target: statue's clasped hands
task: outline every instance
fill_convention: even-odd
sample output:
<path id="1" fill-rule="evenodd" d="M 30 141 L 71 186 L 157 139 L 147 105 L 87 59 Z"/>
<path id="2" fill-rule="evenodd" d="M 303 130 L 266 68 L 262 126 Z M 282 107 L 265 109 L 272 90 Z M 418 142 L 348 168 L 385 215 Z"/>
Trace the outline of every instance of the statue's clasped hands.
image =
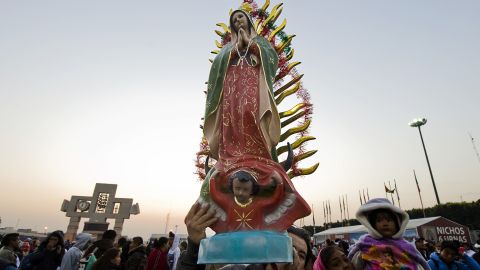
<path id="1" fill-rule="evenodd" d="M 238 32 L 238 38 L 237 45 L 239 50 L 245 50 L 250 42 L 251 42 L 251 38 L 249 36 L 243 28 L 240 28 Z"/>

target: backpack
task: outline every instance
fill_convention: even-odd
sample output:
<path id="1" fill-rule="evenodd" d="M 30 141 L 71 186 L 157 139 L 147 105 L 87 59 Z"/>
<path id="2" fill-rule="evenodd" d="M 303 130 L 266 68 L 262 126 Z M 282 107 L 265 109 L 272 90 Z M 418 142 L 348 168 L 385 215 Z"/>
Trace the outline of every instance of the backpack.
<path id="1" fill-rule="evenodd" d="M 92 269 L 94 264 L 96 261 L 97 260 L 95 255 L 93 254 L 91 255 L 90 255 L 87 262 L 85 266 L 85 270 L 90 270 Z"/>

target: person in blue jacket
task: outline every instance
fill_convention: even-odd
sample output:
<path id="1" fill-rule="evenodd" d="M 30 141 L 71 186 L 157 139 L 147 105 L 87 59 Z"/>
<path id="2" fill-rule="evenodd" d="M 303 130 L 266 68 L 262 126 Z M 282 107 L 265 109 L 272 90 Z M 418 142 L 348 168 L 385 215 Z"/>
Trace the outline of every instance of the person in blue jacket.
<path id="1" fill-rule="evenodd" d="M 457 241 L 443 241 L 441 244 L 441 249 L 440 253 L 436 252 L 432 253 L 428 262 L 428 264 L 432 270 L 480 270 L 480 265 L 472 258 L 461 251 L 460 247 L 460 243 Z"/>

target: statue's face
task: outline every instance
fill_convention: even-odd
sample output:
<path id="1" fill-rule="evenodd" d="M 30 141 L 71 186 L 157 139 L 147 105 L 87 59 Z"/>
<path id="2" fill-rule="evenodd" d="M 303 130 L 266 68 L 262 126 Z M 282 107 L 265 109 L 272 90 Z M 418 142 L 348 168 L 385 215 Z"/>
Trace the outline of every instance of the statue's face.
<path id="1" fill-rule="evenodd" d="M 249 200 L 253 192 L 253 183 L 250 181 L 246 182 L 242 182 L 237 179 L 239 178 L 237 178 L 233 180 L 232 185 L 234 195 L 238 201 L 238 202 L 243 203 L 247 203 Z"/>
<path id="2" fill-rule="evenodd" d="M 244 13 L 242 12 L 238 12 L 234 13 L 231 20 L 235 31 L 238 32 L 240 28 L 241 28 L 248 32 L 249 28 L 248 19 Z"/>

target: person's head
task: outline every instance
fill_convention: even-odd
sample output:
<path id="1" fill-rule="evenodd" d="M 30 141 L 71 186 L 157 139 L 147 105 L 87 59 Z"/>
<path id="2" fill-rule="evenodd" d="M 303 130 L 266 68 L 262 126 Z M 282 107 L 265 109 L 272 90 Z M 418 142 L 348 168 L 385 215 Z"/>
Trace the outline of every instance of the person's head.
<path id="1" fill-rule="evenodd" d="M 187 249 L 188 245 L 186 241 L 183 241 L 181 242 L 179 247 L 181 251 L 183 251 Z"/>
<path id="2" fill-rule="evenodd" d="M 440 245 L 440 259 L 446 263 L 449 264 L 455 260 L 455 259 L 458 255 L 458 249 L 460 245 L 458 241 L 443 241 Z"/>
<path id="3" fill-rule="evenodd" d="M 47 236 L 47 238 L 39 245 L 43 248 L 45 248 L 49 250 L 53 250 L 59 248 L 57 249 L 63 250 L 64 248 L 64 246 L 63 235 L 58 232 L 59 231 L 55 231 L 51 233 Z"/>
<path id="4" fill-rule="evenodd" d="M 163 251 L 166 251 L 168 248 L 168 238 L 164 237 L 160 237 L 159 239 L 155 239 L 153 246 L 155 248 L 157 248 Z"/>
<path id="5" fill-rule="evenodd" d="M 339 240 L 337 244 L 341 251 L 346 255 L 348 255 L 349 251 L 349 245 L 346 241 L 342 240 Z"/>
<path id="6" fill-rule="evenodd" d="M 233 11 L 230 17 L 230 27 L 232 31 L 233 32 L 238 33 L 239 29 L 241 28 L 247 32 L 247 34 L 250 34 L 250 30 L 253 28 L 253 24 L 251 19 L 250 17 L 245 11 L 241 10 L 236 10 L 234 11 Z"/>
<path id="7" fill-rule="evenodd" d="M 92 239 L 92 235 L 88 233 L 80 233 L 76 236 L 76 240 L 74 246 L 80 249 L 80 250 L 84 250 L 88 248 L 89 244 L 90 244 Z"/>
<path id="8" fill-rule="evenodd" d="M 307 231 L 301 228 L 292 226 L 287 229 L 288 234 L 292 239 L 292 244 L 294 251 L 298 255 L 299 261 L 299 265 L 298 263 L 299 268 L 295 270 L 304 270 L 306 266 L 310 263 L 313 258 L 310 242 L 310 237 Z"/>
<path id="9" fill-rule="evenodd" d="M 417 249 L 417 250 L 421 251 L 426 250 L 425 239 L 422 237 L 419 238 L 415 240 L 415 245 Z"/>
<path id="10" fill-rule="evenodd" d="M 38 247 L 41 243 L 41 241 L 37 238 L 33 238 L 32 241 L 32 247 L 34 248 Z"/>
<path id="11" fill-rule="evenodd" d="M 473 250 L 474 248 L 472 244 L 466 242 L 462 242 L 464 243 L 461 243 L 461 245 L 464 249 L 465 250 Z"/>
<path id="12" fill-rule="evenodd" d="M 143 245 L 143 238 L 138 236 L 137 237 L 133 237 L 130 245 L 130 250 L 131 250 L 140 246 Z"/>
<path id="13" fill-rule="evenodd" d="M 23 252 L 29 252 L 30 250 L 30 243 L 28 241 L 24 241 L 21 246 L 22 253 Z"/>
<path id="14" fill-rule="evenodd" d="M 118 241 L 117 243 L 117 247 L 119 248 L 123 248 L 126 244 L 127 243 L 127 239 L 125 237 L 121 237 Z"/>
<path id="15" fill-rule="evenodd" d="M 409 219 L 408 214 L 400 208 L 394 205 L 386 198 L 374 198 L 361 205 L 356 214 L 356 217 L 359 222 L 367 228 L 369 235 L 376 239 L 386 238 L 401 239 L 406 229 Z"/>
<path id="16" fill-rule="evenodd" d="M 17 233 L 9 233 L 5 235 L 4 236 L 1 241 L 1 246 L 4 246 L 9 248 L 13 250 L 19 248 L 19 234 Z"/>
<path id="17" fill-rule="evenodd" d="M 250 173 L 246 171 L 241 170 L 233 173 L 229 178 L 228 185 L 229 183 L 229 188 L 235 197 L 237 201 L 243 204 L 248 203 L 252 196 L 257 195 L 259 190 L 259 186 L 254 176 Z"/>
<path id="18" fill-rule="evenodd" d="M 168 248 L 170 248 L 173 244 L 173 243 L 175 236 L 175 232 L 174 234 L 171 230 L 169 233 L 168 243 L 166 244 L 168 244 Z"/>
<path id="19" fill-rule="evenodd" d="M 320 251 L 315 262 L 313 269 L 316 270 L 353 270 L 353 266 L 346 256 L 338 247 L 334 246 L 327 246 Z"/>
<path id="20" fill-rule="evenodd" d="M 381 237 L 390 238 L 398 232 L 399 228 L 398 221 L 396 215 L 391 211 L 387 209 L 378 209 L 373 211 L 368 215 L 368 219 L 373 228 L 383 236 Z"/>
<path id="21" fill-rule="evenodd" d="M 113 230 L 108 230 L 103 233 L 102 238 L 103 239 L 115 240 L 116 234 L 117 233 Z"/>
<path id="22" fill-rule="evenodd" d="M 120 254 L 120 250 L 115 248 L 111 248 L 107 250 L 106 250 L 103 254 L 94 264 L 92 269 L 95 270 L 99 270 L 115 268 L 119 266 L 120 266 L 121 260 Z"/>

